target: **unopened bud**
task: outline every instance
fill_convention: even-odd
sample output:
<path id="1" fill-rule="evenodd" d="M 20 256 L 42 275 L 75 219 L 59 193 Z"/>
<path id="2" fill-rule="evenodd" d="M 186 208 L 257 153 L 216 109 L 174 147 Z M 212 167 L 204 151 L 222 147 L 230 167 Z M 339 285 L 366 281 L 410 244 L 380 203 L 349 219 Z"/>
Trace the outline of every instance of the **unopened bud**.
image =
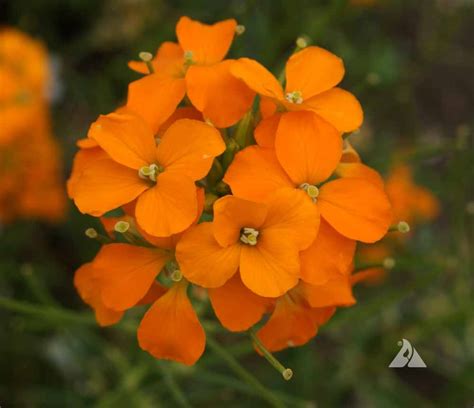
<path id="1" fill-rule="evenodd" d="M 90 238 L 93 239 L 97 238 L 98 234 L 96 230 L 93 228 L 89 228 L 85 230 L 85 235 Z"/>
<path id="2" fill-rule="evenodd" d="M 124 221 L 119 221 L 115 224 L 114 229 L 115 231 L 120 233 L 124 233 L 127 232 L 130 227 L 130 225 L 128 222 Z"/>
<path id="3" fill-rule="evenodd" d="M 398 231 L 402 233 L 408 233 L 410 231 L 410 227 L 408 223 L 404 221 L 400 221 L 397 226 Z"/>
<path id="4" fill-rule="evenodd" d="M 174 282 L 178 282 L 181 281 L 183 276 L 181 271 L 178 269 L 177 269 L 173 271 L 170 276 L 171 278 Z"/>
<path id="5" fill-rule="evenodd" d="M 240 24 L 236 26 L 235 31 L 236 35 L 241 35 L 246 31 L 246 27 L 244 25 L 240 25 Z"/>
<path id="6" fill-rule="evenodd" d="M 153 55 L 149 52 L 148 52 L 143 51 L 139 53 L 139 58 L 144 62 L 148 62 L 152 61 L 153 57 Z"/>
<path id="7" fill-rule="evenodd" d="M 285 368 L 287 369 L 283 370 L 282 375 L 285 380 L 288 381 L 293 377 L 293 371 L 289 368 Z"/>
<path id="8" fill-rule="evenodd" d="M 306 48 L 309 44 L 309 38 L 306 36 L 301 36 L 296 39 L 296 46 L 300 49 Z"/>

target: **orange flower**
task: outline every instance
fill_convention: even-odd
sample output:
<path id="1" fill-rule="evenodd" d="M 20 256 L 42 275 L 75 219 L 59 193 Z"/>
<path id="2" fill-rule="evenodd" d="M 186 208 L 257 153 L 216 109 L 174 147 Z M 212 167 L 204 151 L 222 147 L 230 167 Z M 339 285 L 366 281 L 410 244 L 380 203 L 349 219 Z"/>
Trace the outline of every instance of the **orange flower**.
<path id="1" fill-rule="evenodd" d="M 214 203 L 214 221 L 200 224 L 189 230 L 177 245 L 176 256 L 184 276 L 190 281 L 207 288 L 215 288 L 221 286 L 227 281 L 240 269 L 240 275 L 244 285 L 260 296 L 278 297 L 297 284 L 300 273 L 299 252 L 309 246 L 315 237 L 319 223 L 314 207 L 302 192 L 295 192 L 289 189 L 281 189 L 265 204 L 260 204 L 230 196 L 223 197 Z"/>
<path id="2" fill-rule="evenodd" d="M 410 224 L 418 222 L 428 221 L 437 217 L 440 212 L 440 206 L 439 201 L 433 193 L 424 187 L 416 184 L 413 177 L 413 173 L 410 167 L 404 164 L 399 164 L 392 167 L 386 182 L 386 190 L 393 207 L 394 217 L 394 221 L 404 220 Z"/>
<path id="3" fill-rule="evenodd" d="M 274 191 L 286 187 L 291 187 L 295 191 L 305 191 L 312 200 L 317 212 L 337 231 L 348 238 L 366 242 L 375 242 L 387 232 L 391 219 L 390 204 L 383 190 L 361 178 L 341 178 L 321 184 L 330 177 L 335 170 L 341 156 L 341 140 L 333 135 L 329 137 L 331 131 L 329 126 L 321 126 L 322 122 L 315 121 L 312 112 L 289 112 L 281 118 L 275 137 L 275 150 L 256 146 L 249 147 L 238 153 L 225 176 L 224 181 L 229 184 L 235 195 L 250 200 L 261 201 Z"/>
<path id="4" fill-rule="evenodd" d="M 152 63 L 154 72 L 141 79 L 130 84 L 127 106 L 141 114 L 152 122 L 152 128 L 156 129 L 175 109 L 186 93 L 194 106 L 217 127 L 227 127 L 236 123 L 250 108 L 255 94 L 242 81 L 231 75 L 230 69 L 235 61 L 229 60 L 223 61 L 230 47 L 235 34 L 236 20 L 230 19 L 211 25 L 204 24 L 182 16 L 176 27 L 178 43 L 166 42 L 161 45 Z M 148 73 L 148 69 L 144 62 L 130 62 L 130 67 L 142 73 Z"/>
<path id="5" fill-rule="evenodd" d="M 232 74 L 241 79 L 252 89 L 262 96 L 262 112 L 265 117 L 270 116 L 278 108 L 291 111 L 308 110 L 314 112 L 331 124 L 341 132 L 347 132 L 355 130 L 361 125 L 363 118 L 362 108 L 356 98 L 348 92 L 335 86 L 342 80 L 345 71 L 342 60 L 333 54 L 319 47 L 310 46 L 290 56 L 286 66 L 286 84 L 285 91 L 275 77 L 264 67 L 257 62 L 247 58 L 241 58 L 231 66 Z"/>
<path id="6" fill-rule="evenodd" d="M 122 110 L 99 118 L 91 127 L 89 134 L 107 154 L 96 160 L 83 161 L 70 184 L 70 192 L 78 208 L 83 212 L 98 216 L 137 199 L 135 214 L 139 225 L 149 234 L 157 236 L 168 236 L 182 231 L 191 225 L 197 213 L 197 200 L 194 182 L 206 176 L 215 157 L 224 151 L 225 146 L 218 131 L 211 126 L 199 121 L 188 119 L 176 120 L 166 131 L 161 138 L 155 139 L 150 127 L 137 115 L 130 111 Z"/>
<path id="7" fill-rule="evenodd" d="M 185 280 L 174 283 L 167 289 L 155 282 L 167 262 L 174 262 L 173 252 L 181 234 L 163 238 L 154 237 L 141 230 L 130 215 L 114 219 L 128 222 L 130 232 L 135 239 L 143 241 L 143 247 L 126 243 L 111 243 L 103 246 L 92 263 L 82 266 L 76 273 L 75 280 L 76 286 L 84 301 L 94 308 L 98 322 L 102 325 L 112 324 L 120 319 L 125 310 L 141 304 L 153 304 L 144 316 L 138 329 L 138 340 L 141 347 L 157 358 L 176 360 L 188 365 L 194 364 L 204 351 L 205 341 L 205 334 L 187 296 L 187 284 Z M 201 214 L 204 201 L 203 189 L 198 189 L 199 208 L 195 223 Z M 173 264 L 174 271 L 167 269 L 167 273 L 178 271 L 179 265 Z M 133 211 L 133 208 L 127 207 L 126 211 Z"/>

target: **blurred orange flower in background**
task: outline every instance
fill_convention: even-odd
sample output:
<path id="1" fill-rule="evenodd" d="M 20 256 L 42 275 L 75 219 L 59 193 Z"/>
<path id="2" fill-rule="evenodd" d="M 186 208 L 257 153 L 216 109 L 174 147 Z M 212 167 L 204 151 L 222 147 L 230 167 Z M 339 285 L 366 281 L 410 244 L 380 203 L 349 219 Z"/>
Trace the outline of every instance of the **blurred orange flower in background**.
<path id="1" fill-rule="evenodd" d="M 40 218 L 55 222 L 63 217 L 65 208 L 65 197 L 61 177 L 62 164 L 60 151 L 52 135 L 48 100 L 46 95 L 49 85 L 49 65 L 47 52 L 41 43 L 14 29 L 0 29 L 0 194 L 0 222 L 9 222 L 17 218 Z"/>

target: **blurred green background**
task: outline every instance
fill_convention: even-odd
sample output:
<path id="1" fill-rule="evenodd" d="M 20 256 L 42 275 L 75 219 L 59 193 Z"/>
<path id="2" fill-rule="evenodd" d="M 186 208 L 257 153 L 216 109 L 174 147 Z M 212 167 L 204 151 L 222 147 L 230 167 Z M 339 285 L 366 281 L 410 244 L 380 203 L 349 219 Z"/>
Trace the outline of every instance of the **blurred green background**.
<path id="1" fill-rule="evenodd" d="M 174 25 L 181 14 L 210 23 L 232 16 L 247 27 L 244 35 L 236 39 L 230 56 L 250 56 L 278 73 L 293 48 L 296 37 L 303 34 L 344 59 L 347 73 L 342 86 L 358 95 L 367 116 L 360 133 L 351 137 L 365 161 L 385 174 L 395 152 L 410 150 L 402 156 L 413 167 L 417 181 L 432 190 L 441 201 L 442 214 L 434 223 L 417 227 L 404 250 L 394 255 L 397 264 L 380 286 L 356 287 L 357 306 L 339 312 L 309 345 L 277 354 L 296 374 L 288 384 L 261 358 L 254 353 L 247 335 L 216 332 L 214 337 L 287 406 L 313 407 L 474 406 L 474 287 L 473 283 L 474 193 L 473 137 L 474 75 L 474 2 L 470 0 L 375 1 L 232 0 L 228 1 L 202 0 L 161 1 L 157 0 L 0 0 L 0 24 L 17 27 L 46 42 L 57 69 L 57 97 L 53 105 L 54 130 L 66 157 L 65 179 L 70 168 L 77 138 L 85 137 L 89 124 L 101 113 L 108 113 L 124 101 L 128 82 L 139 77 L 125 66 L 141 50 L 154 51 L 163 40 L 174 40 Z M 239 368 L 219 355 L 219 348 L 208 346 L 204 358 L 192 368 L 155 360 L 138 348 L 134 332 L 141 310 L 132 313 L 116 328 L 100 329 L 75 292 L 72 281 L 75 268 L 94 256 L 99 244 L 88 240 L 82 232 L 95 221 L 78 213 L 71 204 L 67 221 L 55 226 L 25 220 L 0 228 L 0 407 L 159 407 L 267 406 L 259 390 L 239 378 Z M 399 349 L 398 340 L 408 338 L 429 367 L 425 369 L 388 369 L 389 364 Z"/>

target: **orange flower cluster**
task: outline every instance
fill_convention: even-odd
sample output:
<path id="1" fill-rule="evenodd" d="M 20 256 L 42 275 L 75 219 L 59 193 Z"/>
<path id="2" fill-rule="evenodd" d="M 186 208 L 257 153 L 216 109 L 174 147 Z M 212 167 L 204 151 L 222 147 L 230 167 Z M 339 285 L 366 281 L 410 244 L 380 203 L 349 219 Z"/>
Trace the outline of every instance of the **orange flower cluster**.
<path id="1" fill-rule="evenodd" d="M 0 29 L 0 222 L 5 223 L 17 217 L 40 218 L 55 221 L 63 217 L 65 206 L 65 194 L 62 186 L 60 153 L 52 135 L 46 91 L 49 83 L 49 73 L 47 52 L 41 43 L 14 29 Z"/>
<path id="2" fill-rule="evenodd" d="M 317 46 L 300 47 L 286 63 L 284 86 L 263 66 L 250 58 L 224 59 L 240 26 L 232 19 L 209 26 L 183 16 L 176 26 L 178 43 L 164 42 L 155 55 L 141 53 L 142 62 L 131 62 L 129 67 L 146 75 L 130 84 L 126 105 L 92 123 L 87 139 L 81 139 L 67 190 L 81 212 L 102 218 L 107 236 L 89 228 L 86 234 L 105 243 L 93 261 L 77 270 L 74 281 L 83 300 L 94 308 L 99 325 L 110 325 L 120 320 L 125 311 L 137 305 L 151 304 L 138 327 L 139 346 L 157 358 L 170 359 L 190 365 L 197 361 L 205 349 L 205 334 L 189 296 L 195 304 L 208 298 L 218 319 L 229 331 L 245 331 L 257 325 L 259 341 L 270 351 L 307 343 L 340 306 L 354 305 L 351 277 L 356 241 L 371 243 L 380 240 L 387 232 L 393 217 L 380 175 L 360 162 L 357 154 L 343 138 L 343 133 L 357 129 L 363 121 L 362 108 L 353 95 L 337 86 L 345 74 L 342 59 Z"/>

